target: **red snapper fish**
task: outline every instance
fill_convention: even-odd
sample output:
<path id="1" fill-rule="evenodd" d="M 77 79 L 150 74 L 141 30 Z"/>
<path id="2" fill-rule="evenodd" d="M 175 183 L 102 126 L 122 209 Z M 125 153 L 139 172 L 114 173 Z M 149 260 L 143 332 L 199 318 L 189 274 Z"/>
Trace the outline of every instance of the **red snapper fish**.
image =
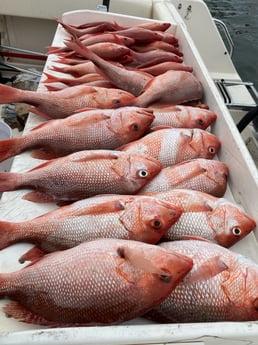
<path id="1" fill-rule="evenodd" d="M 164 34 L 164 32 L 160 32 L 151 30 L 145 27 L 136 26 L 132 26 L 122 30 L 116 30 L 115 33 L 116 34 L 127 37 L 134 38 L 135 42 L 144 43 L 151 42 L 159 40 L 163 40 Z"/>
<path id="2" fill-rule="evenodd" d="M 41 82 L 44 83 L 60 83 L 64 84 L 69 87 L 72 86 L 90 83 L 90 82 L 94 82 L 99 80 L 103 80 L 103 78 L 100 74 L 96 73 L 92 73 L 79 77 L 69 77 L 57 76 L 49 74 L 50 73 L 43 72 L 43 73 L 46 78 Z"/>
<path id="3" fill-rule="evenodd" d="M 160 247 L 135 241 L 112 239 L 101 239 L 85 242 L 73 248 L 47 255 L 35 261 L 21 270 L 14 272 L 0 274 L 0 297 L 7 296 L 14 300 L 6 305 L 3 309 L 8 316 L 24 322 L 50 326 L 67 326 L 106 325 L 123 322 L 140 316 L 154 307 L 166 298 L 189 271 L 192 267 L 192 260 L 182 255 L 173 253 Z"/>
<path id="4" fill-rule="evenodd" d="M 201 158 L 212 159 L 218 151 L 221 145 L 219 140 L 215 135 L 200 129 L 193 129 L 167 128 L 163 129 L 155 128 L 152 132 L 135 141 L 120 147 L 119 150 L 129 152 L 135 152 L 152 157 L 160 161 L 164 168 L 174 164 L 180 163 L 180 162 L 196 158 Z"/>
<path id="5" fill-rule="evenodd" d="M 218 244 L 224 247 L 230 247 L 239 241 L 251 232 L 256 226 L 254 219 L 236 205 L 228 203 L 222 203 L 224 204 L 219 204 L 210 211 L 192 212 L 183 212 L 180 218 L 163 236 L 165 240 L 175 241 L 192 238 L 202 238 Z"/>
<path id="6" fill-rule="evenodd" d="M 236 206 L 236 204 L 225 198 L 218 198 L 209 194 L 198 191 L 187 189 L 173 189 L 168 191 L 160 192 L 144 192 L 140 191 L 140 195 L 152 196 L 159 199 L 173 204 L 181 208 L 185 212 L 192 212 L 213 211 L 217 207 L 228 204 L 232 206 Z"/>
<path id="7" fill-rule="evenodd" d="M 24 199 L 36 202 L 59 201 L 71 201 L 83 199 L 98 194 L 135 194 L 161 170 L 162 166 L 160 162 L 150 157 L 146 157 L 142 155 L 110 150 L 90 150 L 86 151 L 80 151 L 61 158 L 54 159 L 48 162 L 44 163 L 25 173 L 16 173 L 0 172 L 0 191 L 9 191 L 27 188 L 36 190 L 23 196 Z"/>
<path id="8" fill-rule="evenodd" d="M 163 41 L 155 41 L 150 43 L 144 44 L 135 44 L 129 47 L 133 50 L 137 52 L 145 52 L 152 51 L 158 49 L 171 52 L 181 57 L 183 56 L 183 53 L 176 47 L 171 44 L 167 43 Z"/>
<path id="9" fill-rule="evenodd" d="M 115 43 L 109 42 L 99 42 L 101 43 L 97 43 L 88 46 L 88 49 L 92 51 L 96 54 L 104 59 L 111 60 L 115 59 L 114 60 L 118 59 L 123 56 L 129 54 L 131 50 L 127 47 L 123 45 Z"/>
<path id="10" fill-rule="evenodd" d="M 80 37 L 82 44 L 88 46 L 93 45 L 99 43 L 114 43 L 126 46 L 130 46 L 134 44 L 135 40 L 128 37 L 124 37 L 113 33 L 103 33 L 101 34 L 87 34 Z M 70 51 L 70 49 L 69 48 L 64 46 L 60 47 L 54 46 L 50 46 L 52 47 L 47 47 L 48 49 L 48 54 L 56 54 Z"/>
<path id="11" fill-rule="evenodd" d="M 177 70 L 184 71 L 193 72 L 193 68 L 191 66 L 181 63 L 173 61 L 165 61 L 167 62 L 163 62 L 147 67 L 142 67 L 141 70 L 154 76 L 156 76 L 164 73 L 168 71 L 169 70 Z"/>
<path id="12" fill-rule="evenodd" d="M 167 322 L 196 322 L 241 321 L 253 321 L 258 320 L 258 266 L 254 262 L 243 256 L 213 243 L 198 241 L 177 241 L 173 242 L 162 243 L 160 246 L 167 250 L 191 257 L 194 263 L 193 268 L 184 279 L 169 296 L 158 306 L 148 313 L 148 317 L 156 321 Z"/>
<path id="13" fill-rule="evenodd" d="M 191 72 L 174 70 L 170 70 L 157 76 L 149 81 L 145 86 L 142 91 L 141 95 L 135 98 L 135 105 L 138 106 L 145 107 L 149 106 L 155 107 L 155 105 L 167 105 L 165 104 L 174 105 L 179 104 L 201 99 L 203 95 L 203 90 L 201 84 L 197 78 Z"/>
<path id="14" fill-rule="evenodd" d="M 41 116 L 49 118 L 64 118 L 80 110 L 87 108 L 99 108 L 103 109 L 112 108 L 116 108 L 133 104 L 134 96 L 126 91 L 115 89 L 109 89 L 83 85 L 78 85 L 57 91 L 47 91 L 43 92 L 27 91 L 18 89 L 0 84 L 0 104 L 15 103 L 23 102 L 35 106 L 29 110 Z"/>
<path id="15" fill-rule="evenodd" d="M 115 64 L 110 62 L 106 61 L 93 52 L 91 50 L 84 46 L 77 40 L 76 42 L 67 42 L 66 45 L 75 51 L 82 56 L 89 60 L 93 62 L 96 67 L 96 70 L 106 78 L 117 87 L 129 92 L 135 95 L 139 95 L 144 87 L 153 77 L 147 73 L 134 69 L 129 69 Z"/>
<path id="16" fill-rule="evenodd" d="M 56 21 L 64 28 L 67 33 L 73 36 L 77 36 L 79 37 L 86 34 L 91 34 L 102 33 L 105 31 L 114 31 L 120 28 L 117 23 L 114 23 L 106 21 L 96 23 L 96 25 L 86 26 L 77 27 L 72 25 L 67 24 L 60 19 L 56 17 Z"/>
<path id="17" fill-rule="evenodd" d="M 90 61 L 85 62 L 85 60 L 84 59 L 82 63 L 80 63 L 73 65 L 69 65 L 68 62 L 69 62 L 68 60 L 67 64 L 65 59 L 61 60 L 57 60 L 56 62 L 66 64 L 68 65 L 66 66 L 58 66 L 54 65 L 49 68 L 49 70 L 53 71 L 62 72 L 60 73 L 70 74 L 74 77 L 79 77 L 83 76 L 87 74 L 97 73 L 97 71 L 95 65 Z"/>
<path id="18" fill-rule="evenodd" d="M 165 168 L 140 191 L 143 192 L 161 192 L 177 188 L 182 189 L 191 189 L 196 190 L 213 195 L 217 197 L 222 197 L 225 193 L 227 187 L 228 167 L 222 162 L 206 159 L 198 158 L 179 163 Z"/>
<path id="19" fill-rule="evenodd" d="M 50 252 L 58 250 L 63 250 L 77 245 L 83 242 L 100 238 L 112 238 L 134 240 L 154 244 L 159 241 L 168 229 L 178 220 L 182 213 L 181 209 L 169 203 L 151 197 L 139 196 L 128 196 L 118 195 L 115 197 L 94 197 L 78 201 L 69 206 L 65 206 L 42 215 L 31 220 L 17 223 L 11 222 L 0 222 L 0 250 L 18 242 L 30 242 L 35 244 L 44 252 Z M 35 250 L 35 246 L 19 260 L 23 262 L 34 256 Z"/>
<path id="20" fill-rule="evenodd" d="M 4 160 L 27 150 L 36 148 L 32 154 L 33 158 L 48 159 L 55 158 L 59 156 L 64 156 L 70 153 L 83 150 L 100 149 L 114 149 L 121 145 L 140 138 L 148 129 L 154 117 L 151 109 L 147 109 L 132 107 L 124 107 L 116 109 L 94 109 L 75 114 L 63 119 L 59 119 L 48 121 L 36 127 L 24 135 L 14 138 L 0 141 L 0 161 Z"/>
<path id="21" fill-rule="evenodd" d="M 152 127 L 157 127 L 168 126 L 176 128 L 199 128 L 204 130 L 208 128 L 212 124 L 216 121 L 217 115 L 213 112 L 209 110 L 197 107 L 189 106 L 177 105 L 175 106 L 170 106 L 159 108 L 150 108 L 154 111 L 155 118 L 152 124 Z"/>
<path id="22" fill-rule="evenodd" d="M 133 59 L 133 63 L 137 65 L 141 65 L 147 62 L 157 60 L 162 60 L 163 62 L 167 61 L 171 61 L 181 63 L 183 62 L 183 60 L 180 56 L 175 53 L 174 53 L 160 49 L 150 50 L 152 51 L 141 52 L 137 52 L 132 49 L 130 51 L 130 55 L 131 55 Z"/>

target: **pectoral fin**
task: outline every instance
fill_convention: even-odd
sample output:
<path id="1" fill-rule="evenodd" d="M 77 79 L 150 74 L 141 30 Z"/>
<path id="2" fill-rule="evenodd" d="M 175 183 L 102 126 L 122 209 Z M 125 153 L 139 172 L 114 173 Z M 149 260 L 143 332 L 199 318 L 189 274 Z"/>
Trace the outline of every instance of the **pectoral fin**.
<path id="1" fill-rule="evenodd" d="M 221 257 L 219 256 L 215 256 L 203 263 L 197 270 L 184 280 L 185 285 L 193 284 L 210 279 L 214 277 L 223 271 L 228 269 L 228 267 Z"/>

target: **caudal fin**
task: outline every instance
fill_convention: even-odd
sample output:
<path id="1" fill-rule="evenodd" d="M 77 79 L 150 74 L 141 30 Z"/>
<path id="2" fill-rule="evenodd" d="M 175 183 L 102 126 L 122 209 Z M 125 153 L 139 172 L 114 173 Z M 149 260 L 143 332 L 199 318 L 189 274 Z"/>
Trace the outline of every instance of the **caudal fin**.
<path id="1" fill-rule="evenodd" d="M 0 85 L 0 104 L 4 104 L 22 102 L 23 100 L 23 91 L 12 87 L 1 84 Z"/>
<path id="2" fill-rule="evenodd" d="M 98 59 L 98 57 L 94 52 L 89 49 L 76 37 L 75 36 L 74 41 L 65 41 L 66 46 L 81 56 L 94 62 Z"/>
<path id="3" fill-rule="evenodd" d="M 48 55 L 53 54 L 59 53 L 66 52 L 68 51 L 67 47 L 63 47 L 51 46 L 52 47 L 47 47 L 48 51 L 47 53 Z"/>
<path id="4" fill-rule="evenodd" d="M 21 140 L 19 139 L 22 137 L 16 137 L 18 138 L 14 138 L 0 141 L 0 162 L 1 162 L 22 152 L 24 148 L 20 145 Z"/>
<path id="5" fill-rule="evenodd" d="M 46 78 L 43 82 L 44 83 L 52 83 L 59 82 L 59 77 L 51 75 L 48 73 L 44 72 L 43 74 L 47 77 Z"/>
<path id="6" fill-rule="evenodd" d="M 15 190 L 19 188 L 20 174 L 16 173 L 2 172 L 0 172 L 0 192 L 11 191 Z"/>

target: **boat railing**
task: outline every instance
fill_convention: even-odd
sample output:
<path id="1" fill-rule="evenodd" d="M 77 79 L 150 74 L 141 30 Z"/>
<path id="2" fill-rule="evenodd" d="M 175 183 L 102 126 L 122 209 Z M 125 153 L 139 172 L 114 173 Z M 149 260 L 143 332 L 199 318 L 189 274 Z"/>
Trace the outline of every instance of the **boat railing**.
<path id="1" fill-rule="evenodd" d="M 234 47 L 234 43 L 229 32 L 225 23 L 221 20 L 213 17 L 213 20 L 217 27 L 220 32 L 223 31 L 223 36 L 225 37 L 226 41 L 223 42 L 227 45 L 228 51 L 228 52 L 231 58 L 233 55 Z"/>

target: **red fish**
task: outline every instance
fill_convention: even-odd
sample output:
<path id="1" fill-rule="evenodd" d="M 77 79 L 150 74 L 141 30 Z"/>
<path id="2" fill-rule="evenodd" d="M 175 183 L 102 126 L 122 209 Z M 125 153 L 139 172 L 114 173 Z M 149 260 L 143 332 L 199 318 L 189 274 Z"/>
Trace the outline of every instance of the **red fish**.
<path id="1" fill-rule="evenodd" d="M 164 73 L 168 71 L 169 70 L 177 70 L 182 71 L 193 72 L 193 68 L 190 66 L 185 64 L 172 61 L 165 61 L 167 62 L 162 62 L 157 64 L 144 67 L 141 67 L 140 69 L 144 72 L 148 73 L 154 76 L 156 76 Z M 140 65 L 143 66 L 144 66 L 144 64 Z M 136 68 L 139 68 L 137 65 Z"/>
<path id="2" fill-rule="evenodd" d="M 236 205 L 228 203 L 222 203 L 224 204 L 219 204 L 210 211 L 194 212 L 183 212 L 180 218 L 164 235 L 164 239 L 173 241 L 194 238 L 202 238 L 216 243 L 224 247 L 230 247 L 238 242 L 252 231 L 256 225 L 254 219 Z"/>
<path id="3" fill-rule="evenodd" d="M 110 22 L 106 21 L 107 22 L 101 22 L 96 25 L 88 26 L 76 27 L 65 23 L 61 20 L 57 18 L 56 17 L 57 22 L 66 30 L 66 32 L 73 36 L 75 35 L 79 37 L 83 35 L 88 34 L 102 33 L 105 31 L 113 31 L 115 30 L 120 27 L 115 23 Z"/>
<path id="4" fill-rule="evenodd" d="M 86 62 L 80 63 L 75 65 L 61 66 L 63 67 L 53 65 L 53 66 L 50 67 L 49 70 L 64 73 L 70 74 L 74 77 L 78 77 L 86 75 L 86 74 L 97 73 L 97 71 L 94 64 L 90 61 L 88 61 Z M 62 62 L 65 63 L 65 61 Z"/>
<path id="5" fill-rule="evenodd" d="M 174 106 L 158 108 L 152 108 L 154 112 L 155 118 L 152 124 L 152 127 L 167 126 L 178 128 L 199 128 L 204 130 L 208 128 L 217 119 L 217 115 L 213 112 L 209 110 L 190 106 L 178 105 Z"/>
<path id="6" fill-rule="evenodd" d="M 176 62 L 180 63 L 184 60 L 179 56 L 177 54 L 159 49 L 149 51 L 145 52 L 136 52 L 131 49 L 130 54 L 133 58 L 135 60 L 133 60 L 136 65 L 140 65 L 145 63 L 149 61 L 158 60 L 162 59 L 163 62 L 168 61 Z"/>
<path id="7" fill-rule="evenodd" d="M 139 95 L 144 87 L 152 78 L 152 76 L 144 72 L 138 70 L 125 68 L 106 61 L 95 54 L 86 47 L 82 46 L 78 40 L 75 42 L 69 42 L 66 44 L 75 51 L 86 58 L 92 61 L 95 65 L 97 70 L 112 83 L 117 87 L 129 92 L 135 95 Z"/>
<path id="8" fill-rule="evenodd" d="M 92 73 L 79 77 L 71 77 L 55 76 L 45 72 L 43 74 L 47 77 L 41 82 L 46 83 L 62 83 L 68 86 L 72 86 L 84 84 L 95 81 L 102 80 L 103 80 L 103 78 L 100 74 L 96 73 Z"/>
<path id="9" fill-rule="evenodd" d="M 214 210 L 217 206 L 228 204 L 232 206 L 236 205 L 227 199 L 215 197 L 209 194 L 198 191 L 186 189 L 174 189 L 163 192 L 156 193 L 152 192 L 140 192 L 139 194 L 150 196 L 152 196 L 161 200 L 169 202 L 183 209 L 183 212 L 195 212 L 210 211 Z"/>
<path id="10" fill-rule="evenodd" d="M 167 104 L 174 105 L 196 100 L 200 100 L 203 96 L 203 92 L 201 84 L 197 78 L 190 72 L 170 70 L 162 74 L 157 76 L 149 81 L 145 86 L 140 96 L 135 99 L 135 105 L 138 106 L 143 106 L 143 107 Z"/>
<path id="11" fill-rule="evenodd" d="M 144 23 L 143 23 L 135 25 L 136 27 L 140 27 L 151 30 L 156 31 L 166 31 L 171 25 L 171 23 L 161 22 L 146 22 Z M 123 29 L 128 28 L 130 27 L 121 27 Z"/>
<path id="12" fill-rule="evenodd" d="M 222 162 L 206 159 L 198 158 L 179 163 L 163 169 L 162 168 L 161 172 L 144 187 L 140 192 L 161 192 L 177 188 L 186 189 L 192 189 L 213 195 L 217 197 L 222 197 L 225 193 L 227 187 L 228 167 Z"/>
<path id="13" fill-rule="evenodd" d="M 73 248 L 47 255 L 19 271 L 0 274 L 0 297 L 8 296 L 15 300 L 4 307 L 4 312 L 8 315 L 25 322 L 51 326 L 105 325 L 122 322 L 140 316 L 164 300 L 189 271 L 192 267 L 192 260 L 188 258 L 156 246 L 135 241 L 112 239 L 101 239 L 93 241 L 89 241 Z"/>
<path id="14" fill-rule="evenodd" d="M 258 267 L 255 263 L 243 256 L 215 244 L 201 241 L 178 241 L 174 242 L 162 243 L 160 246 L 165 249 L 185 255 L 189 256 L 193 259 L 194 265 L 191 271 L 163 303 L 150 312 L 148 316 L 156 321 L 167 322 L 202 322 L 235 321 L 247 321 L 258 320 Z"/>
<path id="15" fill-rule="evenodd" d="M 75 202 L 71 205 L 62 207 L 58 209 L 40 216 L 31 220 L 18 223 L 4 222 L 0 222 L 0 250 L 17 242 L 30 242 L 36 244 L 39 248 L 45 252 L 49 252 L 66 249 L 77 245 L 85 241 L 101 238 L 115 238 L 135 240 L 153 244 L 159 241 L 168 229 L 178 220 L 182 213 L 181 209 L 171 204 L 152 197 L 138 196 L 129 196 L 117 195 L 116 198 L 112 197 L 102 197 L 102 201 L 94 197 Z M 20 261 L 25 261 L 28 256 L 31 258 L 36 249 L 34 248 L 24 255 L 23 255 Z"/>
<path id="16" fill-rule="evenodd" d="M 135 152 L 152 157 L 160 161 L 164 168 L 183 161 L 195 158 L 201 158 L 212 159 L 218 151 L 221 145 L 219 139 L 214 135 L 203 130 L 198 129 L 165 128 L 167 129 L 158 129 L 131 143 L 122 146 L 119 150 L 129 152 Z"/>
<path id="17" fill-rule="evenodd" d="M 147 28 L 142 27 L 138 26 L 133 26 L 135 27 L 130 27 L 126 29 L 122 30 L 118 30 L 114 33 L 123 36 L 132 38 L 137 42 L 152 42 L 158 40 L 162 40 L 164 36 L 164 32 L 159 32 L 147 29 Z"/>
<path id="18" fill-rule="evenodd" d="M 108 43 L 106 42 L 112 43 L 116 43 L 121 45 L 130 46 L 134 44 L 135 40 L 131 38 L 118 35 L 116 35 L 113 33 L 103 33 L 99 34 L 90 34 L 83 36 L 80 37 L 82 44 L 87 46 L 92 45 L 98 43 Z M 52 47 L 47 47 L 48 49 L 48 54 L 53 54 L 70 51 L 68 47 L 61 46 L 63 47 L 50 46 Z"/>
<path id="19" fill-rule="evenodd" d="M 48 201 L 69 201 L 83 199 L 92 195 L 116 193 L 121 194 L 135 194 L 161 170 L 162 166 L 160 162 L 152 158 L 141 155 L 109 150 L 91 150 L 87 151 L 80 151 L 61 158 L 55 159 L 40 165 L 30 171 L 23 173 L 10 173 L 4 172 L 0 173 L 0 191 L 8 191 L 26 188 L 37 190 L 28 194 L 24 198 L 31 201 L 45 202 Z"/>
<path id="20" fill-rule="evenodd" d="M 106 42 L 108 43 L 104 42 L 102 43 L 98 43 L 88 46 L 87 48 L 92 51 L 96 54 L 104 59 L 112 60 L 113 59 L 117 59 L 129 53 L 130 51 L 131 50 L 127 47 L 116 43 Z"/>
<path id="21" fill-rule="evenodd" d="M 83 150 L 100 149 L 114 149 L 121 145 L 140 138 L 148 129 L 154 117 L 151 110 L 147 109 L 132 107 L 123 107 L 116 109 L 105 109 L 107 110 L 95 109 L 86 111 L 72 115 L 66 118 L 48 121 L 36 127 L 24 135 L 1 141 L 0 150 L 0 161 L 4 160 L 32 148 L 40 150 L 33 153 L 33 157 L 44 159 L 48 159 L 66 155 L 70 153 Z"/>
<path id="22" fill-rule="evenodd" d="M 80 110 L 87 108 L 99 108 L 103 109 L 112 108 L 116 108 L 129 105 L 133 103 L 135 96 L 123 90 L 101 88 L 83 85 L 78 85 L 53 92 L 44 92 L 26 91 L 14 88 L 4 85 L 0 85 L 0 104 L 23 102 L 33 105 L 34 107 L 29 109 L 34 113 L 47 118 L 64 118 Z"/>
<path id="23" fill-rule="evenodd" d="M 138 52 L 146 52 L 158 49 L 171 52 L 179 56 L 183 56 L 183 54 L 182 52 L 178 50 L 178 48 L 172 45 L 162 41 L 156 41 L 146 44 L 142 45 L 144 44 L 137 45 L 137 44 L 131 46 L 130 48 Z"/>

